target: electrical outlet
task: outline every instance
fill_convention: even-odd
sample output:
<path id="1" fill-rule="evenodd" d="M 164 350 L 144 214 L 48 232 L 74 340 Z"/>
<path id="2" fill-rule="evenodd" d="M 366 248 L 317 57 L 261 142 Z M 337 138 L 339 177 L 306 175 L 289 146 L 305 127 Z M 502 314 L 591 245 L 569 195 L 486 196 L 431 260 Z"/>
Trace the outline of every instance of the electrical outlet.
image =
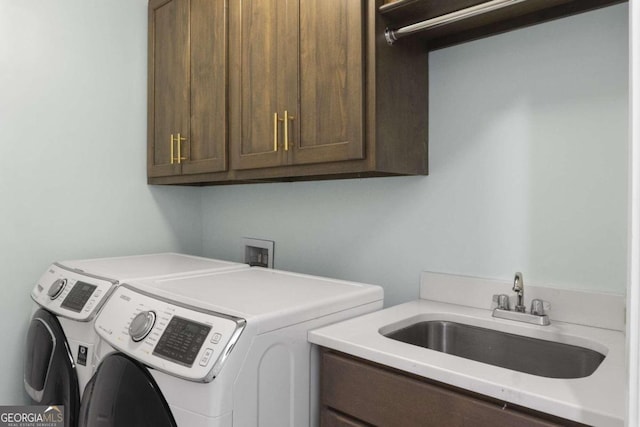
<path id="1" fill-rule="evenodd" d="M 249 238 L 243 238 L 244 250 L 244 262 L 252 266 L 256 266 L 269 268 L 273 268 L 274 262 L 274 241 L 264 240 Z"/>

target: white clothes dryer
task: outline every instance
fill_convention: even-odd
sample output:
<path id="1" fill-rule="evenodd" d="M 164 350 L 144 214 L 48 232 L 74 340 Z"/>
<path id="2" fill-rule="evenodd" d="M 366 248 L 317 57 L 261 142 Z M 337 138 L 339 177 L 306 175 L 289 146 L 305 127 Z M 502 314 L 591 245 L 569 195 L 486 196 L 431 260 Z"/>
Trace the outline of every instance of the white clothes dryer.
<path id="1" fill-rule="evenodd" d="M 93 374 L 98 357 L 94 354 L 99 338 L 94 328 L 95 317 L 115 288 L 124 281 L 178 276 L 184 274 L 249 268 L 246 264 L 242 264 L 175 253 L 163 253 L 146 255 L 67 261 L 52 264 L 39 279 L 30 294 L 35 304 L 28 333 L 24 372 L 24 386 L 33 403 L 41 405 L 57 404 L 65 407 L 65 426 L 77 426 L 77 416 L 84 387 Z"/>
<path id="2" fill-rule="evenodd" d="M 100 337 L 117 350 L 103 359 L 86 389 L 82 402 L 80 427 L 134 426 L 227 427 L 302 427 L 316 424 L 318 417 L 318 349 L 307 340 L 308 331 L 332 323 L 380 309 L 384 303 L 382 287 L 260 268 L 246 270 L 128 283 L 117 288 L 96 319 L 95 327 Z"/>

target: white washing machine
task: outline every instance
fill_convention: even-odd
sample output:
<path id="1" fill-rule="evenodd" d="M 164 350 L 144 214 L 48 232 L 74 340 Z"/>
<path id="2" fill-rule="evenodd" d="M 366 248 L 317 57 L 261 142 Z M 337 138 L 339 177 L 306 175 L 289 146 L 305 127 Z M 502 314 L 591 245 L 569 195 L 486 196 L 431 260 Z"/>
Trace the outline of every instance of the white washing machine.
<path id="1" fill-rule="evenodd" d="M 318 418 L 318 351 L 307 339 L 308 330 L 380 309 L 384 303 L 382 287 L 259 268 L 247 270 L 127 283 L 117 288 L 96 319 L 95 327 L 100 337 L 117 350 L 103 359 L 86 389 L 81 408 L 80 427 L 132 426 L 229 427 L 261 426 L 266 427 L 298 427 L 316 425 Z"/>
<path id="2" fill-rule="evenodd" d="M 24 372 L 24 386 L 34 404 L 46 405 L 51 404 L 65 405 L 65 426 L 76 426 L 82 391 L 93 374 L 97 358 L 94 352 L 99 339 L 95 332 L 93 320 L 114 289 L 123 281 L 159 277 L 170 277 L 183 274 L 210 271 L 220 271 L 249 268 L 246 264 L 235 263 L 174 253 L 68 261 L 52 264 L 34 286 L 31 296 L 35 303 L 28 335 Z"/>

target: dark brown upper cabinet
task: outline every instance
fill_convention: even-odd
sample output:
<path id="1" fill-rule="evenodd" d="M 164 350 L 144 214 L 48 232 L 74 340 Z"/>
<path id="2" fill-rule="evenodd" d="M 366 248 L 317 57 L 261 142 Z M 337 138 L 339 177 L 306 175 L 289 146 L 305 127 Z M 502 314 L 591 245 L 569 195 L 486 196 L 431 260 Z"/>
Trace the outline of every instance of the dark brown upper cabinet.
<path id="1" fill-rule="evenodd" d="M 390 49 L 380 35 L 386 26 L 378 12 L 383 0 L 236 0 L 228 2 L 228 109 L 217 114 L 215 119 L 228 121 L 229 170 L 185 172 L 185 166 L 194 160 L 194 96 L 218 97 L 195 87 L 193 80 L 193 64 L 209 56 L 206 49 L 194 50 L 193 46 L 215 36 L 204 31 L 193 32 L 194 0 L 190 0 L 191 8 L 177 14 L 173 5 L 165 14 L 172 17 L 171 23 L 158 22 L 162 8 L 174 3 L 189 5 L 189 0 L 150 1 L 150 55 L 149 184 L 205 184 L 277 181 L 427 174 L 428 52 L 416 43 L 406 43 L 396 49 Z M 175 172 L 177 167 L 169 164 L 171 134 L 178 132 L 172 121 L 186 123 L 191 118 L 188 140 L 182 149 L 181 173 Z M 191 21 L 191 35 L 159 36 L 161 23 L 173 30 L 178 20 Z M 153 69 L 173 60 L 154 56 L 153 49 L 169 56 L 175 49 L 175 69 L 162 70 L 159 75 Z M 180 58 L 180 38 L 191 44 L 190 57 Z M 192 81 L 182 89 L 185 74 L 190 68 Z M 186 107 L 172 99 L 177 96 Z M 225 154 L 224 147 L 214 152 Z M 157 95 L 166 88 L 166 95 Z M 197 145 L 207 143 L 202 138 Z"/>
<path id="2" fill-rule="evenodd" d="M 440 17 L 493 2 L 477 0 L 149 0 L 149 67 L 148 182 L 152 184 L 190 184 L 194 185 L 427 174 L 428 100 L 428 54 L 430 50 L 624 1 L 625 0 L 522 0 L 485 12 L 451 20 L 398 40 L 390 47 L 385 37 L 385 29 L 395 30 L 411 24 Z"/>
<path id="3" fill-rule="evenodd" d="M 149 0 L 148 100 L 148 176 L 150 181 L 157 177 L 173 177 L 223 171 L 227 170 L 227 29 L 226 0 Z"/>

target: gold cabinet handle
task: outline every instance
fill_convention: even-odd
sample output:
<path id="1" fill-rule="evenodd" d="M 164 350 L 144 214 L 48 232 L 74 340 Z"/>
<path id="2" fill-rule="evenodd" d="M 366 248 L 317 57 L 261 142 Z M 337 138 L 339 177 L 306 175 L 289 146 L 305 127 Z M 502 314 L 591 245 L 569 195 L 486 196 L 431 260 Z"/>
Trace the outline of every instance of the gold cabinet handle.
<path id="1" fill-rule="evenodd" d="M 285 120 L 283 119 L 278 117 L 278 113 L 276 112 L 273 117 L 273 121 L 274 137 L 273 151 L 276 152 L 278 151 L 278 144 L 279 140 L 278 135 L 278 128 L 279 122 L 283 122 Z M 285 125 L 285 139 L 287 130 Z M 286 149 L 286 144 L 285 146 L 285 151 Z"/>
<path id="2" fill-rule="evenodd" d="M 181 152 L 181 142 L 186 140 L 186 138 L 182 137 L 179 132 L 175 137 L 174 134 L 171 134 L 170 139 L 170 164 L 176 163 L 180 164 L 182 160 L 186 160 L 186 157 L 182 157 Z M 177 146 L 177 156 L 175 155 L 174 142 Z"/>
<path id="3" fill-rule="evenodd" d="M 171 134 L 170 145 L 170 164 L 174 164 L 174 136 L 175 135 Z"/>
<path id="4" fill-rule="evenodd" d="M 293 120 L 294 118 L 293 116 L 289 116 L 287 110 L 285 110 L 284 113 L 284 120 L 283 118 L 284 124 L 284 150 L 288 152 L 289 146 L 288 130 L 289 126 L 289 120 Z"/>
<path id="5" fill-rule="evenodd" d="M 176 140 L 177 144 L 177 163 L 180 164 L 182 160 L 186 160 L 186 157 L 182 157 L 181 154 L 181 143 L 182 141 L 186 141 L 186 138 L 183 137 L 182 138 L 180 133 L 178 133 L 177 136 Z"/>
<path id="6" fill-rule="evenodd" d="M 273 116 L 273 122 L 274 140 L 273 151 L 276 152 L 278 151 L 278 115 L 276 111 Z"/>

